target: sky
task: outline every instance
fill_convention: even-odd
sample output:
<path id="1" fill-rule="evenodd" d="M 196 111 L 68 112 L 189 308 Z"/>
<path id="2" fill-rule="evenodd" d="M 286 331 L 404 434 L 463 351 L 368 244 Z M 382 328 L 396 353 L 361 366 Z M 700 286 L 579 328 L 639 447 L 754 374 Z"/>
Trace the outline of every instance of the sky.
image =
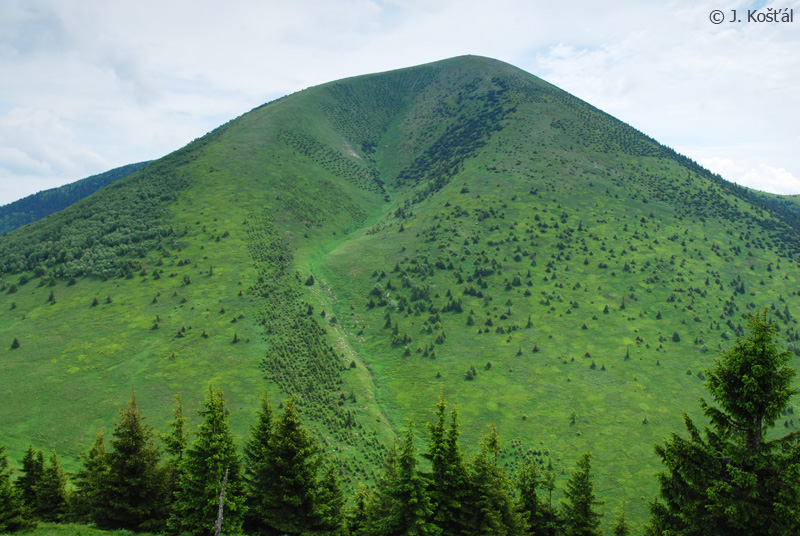
<path id="1" fill-rule="evenodd" d="M 159 158 L 261 104 L 305 88 L 341 78 L 422 64 L 469 53 L 502 60 L 540 77 L 603 110 L 732 181 L 764 191 L 800 195 L 800 0 L 782 2 L 617 0 L 560 2 L 532 0 L 185 0 L 0 0 L 0 204 L 130 163 Z M 794 22 L 756 22 L 779 9 L 781 15 L 793 14 Z"/>

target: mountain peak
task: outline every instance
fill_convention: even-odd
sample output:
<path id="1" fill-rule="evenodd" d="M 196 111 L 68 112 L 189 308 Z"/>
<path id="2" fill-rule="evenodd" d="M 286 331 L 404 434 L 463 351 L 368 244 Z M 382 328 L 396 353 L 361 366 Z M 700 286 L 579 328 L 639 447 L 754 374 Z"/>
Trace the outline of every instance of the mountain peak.
<path id="1" fill-rule="evenodd" d="M 186 407 L 198 407 L 209 381 L 224 386 L 233 428 L 244 437 L 266 380 L 272 400 L 294 395 L 306 419 L 340 456 L 349 484 L 370 477 L 407 416 L 427 414 L 441 392 L 460 409 L 465 440 L 476 445 L 485 425 L 494 422 L 507 445 L 503 461 L 512 466 L 531 454 L 560 474 L 589 444 L 597 458 L 599 484 L 609 505 L 629 500 L 631 516 L 641 518 L 656 487 L 652 477 L 658 463 L 650 447 L 680 425 L 682 411 L 693 411 L 712 357 L 743 331 L 742 313 L 768 306 L 788 349 L 798 352 L 800 224 L 796 208 L 731 184 L 598 109 L 507 63 L 477 56 L 462 56 L 433 63 L 326 83 L 264 105 L 62 211 L 0 238 L 0 339 L 8 342 L 0 367 L 1 413 L 13 457 L 31 443 L 76 456 L 126 401 L 131 385 L 156 428 L 170 419 L 172 394 L 180 390 Z M 31 431 L 40 422 L 56 424 Z"/>

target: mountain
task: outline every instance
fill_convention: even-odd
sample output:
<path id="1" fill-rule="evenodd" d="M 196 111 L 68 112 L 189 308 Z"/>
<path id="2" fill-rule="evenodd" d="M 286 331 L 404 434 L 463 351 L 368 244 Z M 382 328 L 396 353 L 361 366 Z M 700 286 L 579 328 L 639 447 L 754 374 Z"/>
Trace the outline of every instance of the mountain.
<path id="1" fill-rule="evenodd" d="M 798 352 L 800 234 L 791 204 L 738 187 L 607 114 L 524 71 L 493 59 L 465 56 L 421 66 L 342 80 L 311 88 L 261 106 L 70 207 L 0 238 L 0 372 L 0 421 L 13 460 L 28 446 L 57 449 L 72 470 L 100 428 L 106 429 L 133 389 L 152 427 L 164 431 L 179 391 L 188 414 L 199 405 L 209 381 L 224 388 L 235 432 L 244 438 L 265 385 L 274 401 L 295 394 L 304 416 L 344 467 L 347 485 L 371 478 L 397 431 L 412 414 L 419 425 L 434 418 L 432 409 L 441 393 L 459 408 L 463 447 L 473 451 L 488 424 L 496 423 L 509 467 L 528 454 L 556 471 L 561 488 L 577 457 L 588 449 L 594 453 L 598 493 L 610 514 L 625 500 L 631 517 L 641 520 L 656 489 L 654 444 L 682 426 L 682 411 L 703 422 L 696 399 L 705 394 L 703 370 L 744 330 L 743 313 L 767 308 L 785 346 Z M 788 414 L 785 427 L 798 426 Z"/>
<path id="2" fill-rule="evenodd" d="M 106 172 L 88 177 L 60 187 L 44 190 L 0 207 L 0 234 L 6 233 L 32 222 L 59 211 L 93 193 L 107 185 L 145 167 L 150 162 L 141 162 L 116 168 Z"/>

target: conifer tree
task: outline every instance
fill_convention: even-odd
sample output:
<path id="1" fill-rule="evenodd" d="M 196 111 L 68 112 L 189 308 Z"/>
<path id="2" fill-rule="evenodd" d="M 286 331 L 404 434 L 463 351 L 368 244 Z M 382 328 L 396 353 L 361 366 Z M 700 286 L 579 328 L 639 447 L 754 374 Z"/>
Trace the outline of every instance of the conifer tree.
<path id="1" fill-rule="evenodd" d="M 428 480 L 418 469 L 418 462 L 416 458 L 416 450 L 413 444 L 414 438 L 412 423 L 409 419 L 407 429 L 403 432 L 398 448 L 398 454 L 396 460 L 396 477 L 388 486 L 388 496 L 392 499 L 389 514 L 382 525 L 380 534 L 388 536 L 436 536 L 444 533 L 432 520 L 434 513 L 434 506 L 428 493 Z"/>
<path id="2" fill-rule="evenodd" d="M 511 486 L 506 473 L 499 465 L 499 439 L 494 424 L 483 438 L 480 451 L 471 462 L 469 469 L 470 493 L 469 507 L 472 517 L 470 525 L 470 533 L 475 535 L 490 534 L 497 536 L 515 535 L 519 533 L 523 525 L 520 517 L 514 509 L 514 503 L 511 496 Z"/>
<path id="3" fill-rule="evenodd" d="M 55 522 L 63 521 L 67 512 L 67 496 L 66 487 L 67 479 L 58 459 L 57 454 L 53 452 L 48 464 L 44 466 L 42 477 L 36 489 L 37 505 L 36 510 L 40 519 L 44 521 Z"/>
<path id="4" fill-rule="evenodd" d="M 369 505 L 371 500 L 371 496 L 367 488 L 363 483 L 360 482 L 354 497 L 352 506 L 346 509 L 345 514 L 345 525 L 346 533 L 352 536 L 366 536 L 370 533 L 367 532 L 369 525 Z"/>
<path id="5" fill-rule="evenodd" d="M 334 463 L 328 463 L 322 473 L 319 485 L 317 501 L 317 514 L 320 520 L 318 529 L 316 533 L 320 535 L 333 536 L 341 536 L 345 527 L 344 522 L 344 508 L 345 498 L 342 491 L 338 475 Z"/>
<path id="6" fill-rule="evenodd" d="M 108 475 L 109 470 L 104 435 L 101 430 L 97 435 L 91 448 L 82 457 L 82 466 L 76 474 L 74 480 L 75 491 L 72 496 L 71 511 L 80 519 L 96 521 L 102 518 L 102 511 L 105 507 L 106 499 L 104 488 Z"/>
<path id="7" fill-rule="evenodd" d="M 136 403 L 135 395 L 132 394 L 128 407 L 122 410 L 112 433 L 113 437 L 110 442 L 110 450 L 107 455 L 108 471 L 101 487 L 102 492 L 101 507 L 95 512 L 95 521 L 102 527 L 143 531 L 155 531 L 163 528 L 166 516 L 163 506 L 165 501 L 164 474 L 160 466 L 160 454 L 154 443 L 154 435 L 151 429 L 144 424 L 144 419 Z"/>
<path id="8" fill-rule="evenodd" d="M 556 510 L 549 501 L 539 497 L 539 487 L 551 492 L 552 488 L 548 489 L 548 484 L 552 484 L 552 480 L 541 476 L 534 460 L 531 456 L 524 461 L 517 475 L 516 482 L 518 493 L 517 511 L 521 518 L 524 529 L 524 533 L 533 536 L 555 536 L 560 526 Z"/>
<path id="9" fill-rule="evenodd" d="M 41 450 L 35 451 L 31 445 L 24 454 L 21 464 L 21 475 L 15 480 L 14 484 L 25 507 L 30 514 L 36 515 L 37 502 L 37 488 L 41 481 L 44 471 L 44 456 Z"/>
<path id="10" fill-rule="evenodd" d="M 264 464 L 257 467 L 264 472 L 261 478 L 268 484 L 260 488 L 259 493 L 263 496 L 260 500 L 260 523 L 275 530 L 280 534 L 298 534 L 317 530 L 321 523 L 318 505 L 318 476 L 321 460 L 316 440 L 305 429 L 297 412 L 295 400 L 293 396 L 287 402 L 281 417 L 276 421 Z"/>
<path id="11" fill-rule="evenodd" d="M 384 471 L 376 480 L 376 484 L 367 497 L 365 521 L 361 534 L 364 536 L 370 536 L 381 534 L 381 529 L 383 521 L 389 517 L 392 506 L 392 500 L 390 489 L 397 478 L 397 454 L 396 445 L 392 445 L 389 450 L 384 460 Z"/>
<path id="12" fill-rule="evenodd" d="M 687 415 L 683 417 L 690 437 L 685 438 L 673 433 L 663 446 L 655 447 L 665 466 L 665 471 L 659 475 L 660 496 L 651 506 L 651 534 L 671 533 L 677 536 L 701 534 L 729 535 L 740 534 L 779 535 L 800 533 L 800 453 L 798 432 L 770 438 L 770 430 L 788 407 L 791 397 L 799 391 L 792 386 L 796 371 L 787 365 L 792 356 L 789 351 L 780 351 L 776 342 L 776 327 L 769 323 L 765 311 L 748 318 L 749 337 L 737 338 L 732 348 L 716 359 L 705 383 L 716 405 L 711 405 L 701 398 L 701 406 L 710 424 L 701 432 Z"/>
<path id="13" fill-rule="evenodd" d="M 518 492 L 518 497 L 517 510 L 526 528 L 526 534 L 530 534 L 534 535 L 538 534 L 541 523 L 542 513 L 541 503 L 538 496 L 539 474 L 535 461 L 531 456 L 522 461 L 520 468 L 516 476 L 516 484 Z"/>
<path id="14" fill-rule="evenodd" d="M 270 532 L 271 528 L 263 517 L 263 513 L 266 508 L 264 490 L 273 485 L 271 468 L 269 464 L 270 454 L 270 442 L 273 430 L 273 413 L 266 390 L 262 396 L 260 409 L 257 415 L 256 423 L 251 428 L 251 435 L 244 448 L 245 465 L 244 478 L 244 486 L 246 491 L 247 511 L 245 515 L 245 525 L 247 532 L 257 534 Z"/>
<path id="15" fill-rule="evenodd" d="M 604 504 L 596 500 L 593 490 L 593 485 L 591 471 L 591 454 L 587 452 L 580 457 L 577 463 L 578 469 L 571 474 L 564 495 L 566 500 L 562 505 L 562 512 L 563 528 L 565 536 L 600 536 L 600 519 L 603 515 L 596 512 L 594 506 Z"/>
<path id="16" fill-rule="evenodd" d="M 629 536 L 631 533 L 631 528 L 628 522 L 625 512 L 625 507 L 624 503 L 621 507 L 614 524 L 612 528 L 612 532 L 613 536 Z"/>
<path id="17" fill-rule="evenodd" d="M 10 476 L 11 472 L 5 452 L 5 447 L 3 444 L 0 448 L 0 532 L 4 533 L 9 532 L 14 532 L 21 529 L 26 528 L 32 524 L 29 518 L 25 515 L 26 510 L 19 493 L 17 489 L 12 485 Z"/>
<path id="18" fill-rule="evenodd" d="M 188 443 L 188 439 L 185 427 L 185 419 L 183 415 L 183 411 L 181 393 L 175 394 L 176 408 L 174 412 L 174 419 L 167 424 L 171 431 L 167 434 L 159 435 L 165 446 L 165 451 L 168 456 L 164 468 L 165 506 L 164 510 L 167 515 L 171 512 L 174 501 L 183 464 L 183 460 Z"/>
<path id="19" fill-rule="evenodd" d="M 185 429 L 186 422 L 183 416 L 183 411 L 181 394 L 179 392 L 175 397 L 177 405 L 174 414 L 174 419 L 167 424 L 172 431 L 168 434 L 161 435 L 161 438 L 165 445 L 166 453 L 171 456 L 172 460 L 178 465 L 182 462 L 188 443 L 188 438 Z"/>
<path id="20" fill-rule="evenodd" d="M 553 504 L 552 497 L 555 486 L 555 475 L 550 465 L 543 475 L 541 481 L 542 489 L 547 492 L 547 499 L 543 501 L 544 529 L 541 536 L 554 536 L 560 533 L 562 524 L 558 508 Z"/>
<path id="21" fill-rule="evenodd" d="M 197 430 L 197 437 L 185 453 L 179 478 L 178 488 L 167 528 L 172 533 L 203 536 L 211 533 L 218 515 L 219 501 L 224 474 L 229 471 L 225 491 L 223 532 L 227 535 L 241 534 L 244 504 L 241 474 L 241 462 L 228 423 L 222 390 L 216 391 L 209 384 L 209 393 L 204 403 L 204 409 L 199 411 L 203 419 Z"/>
<path id="22" fill-rule="evenodd" d="M 435 506 L 435 522 L 444 534 L 458 535 L 467 533 L 469 521 L 467 506 L 469 490 L 466 467 L 458 444 L 459 430 L 457 409 L 451 411 L 450 427 L 447 426 L 446 401 L 441 395 L 436 407 L 436 423 L 428 425 L 430 437 L 428 451 L 422 455 L 431 462 L 431 497 Z"/>

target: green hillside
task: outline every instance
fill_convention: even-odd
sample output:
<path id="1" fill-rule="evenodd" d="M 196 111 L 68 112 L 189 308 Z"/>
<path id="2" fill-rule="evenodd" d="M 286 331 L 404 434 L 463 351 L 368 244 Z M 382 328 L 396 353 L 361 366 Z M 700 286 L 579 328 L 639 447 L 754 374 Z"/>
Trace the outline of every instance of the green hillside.
<path id="1" fill-rule="evenodd" d="M 0 207 L 0 233 L 6 233 L 32 222 L 59 211 L 110 184 L 145 167 L 150 162 L 142 162 L 119 167 L 100 174 L 94 175 L 63 186 L 42 191 L 31 195 Z"/>
<path id="2" fill-rule="evenodd" d="M 59 451 L 68 470 L 134 390 L 154 427 L 164 431 L 178 390 L 188 411 L 198 406 L 209 381 L 224 388 L 235 431 L 244 438 L 265 383 L 274 401 L 297 393 L 304 413 L 332 453 L 344 461 L 348 484 L 370 479 L 406 416 L 428 421 L 440 393 L 459 408 L 465 448 L 472 449 L 488 423 L 496 422 L 507 462 L 513 466 L 528 451 L 562 475 L 587 448 L 594 452 L 598 493 L 610 515 L 625 500 L 631 516 L 640 522 L 656 489 L 654 444 L 682 426 L 681 411 L 700 419 L 697 397 L 703 394 L 703 369 L 744 330 L 743 313 L 767 307 L 787 347 L 796 351 L 800 236 L 795 207 L 731 184 L 608 115 L 525 72 L 495 60 L 467 56 L 412 68 L 332 82 L 266 104 L 66 209 L 0 238 L 0 345 L 0 422 L 13 460 L 29 445 Z"/>

